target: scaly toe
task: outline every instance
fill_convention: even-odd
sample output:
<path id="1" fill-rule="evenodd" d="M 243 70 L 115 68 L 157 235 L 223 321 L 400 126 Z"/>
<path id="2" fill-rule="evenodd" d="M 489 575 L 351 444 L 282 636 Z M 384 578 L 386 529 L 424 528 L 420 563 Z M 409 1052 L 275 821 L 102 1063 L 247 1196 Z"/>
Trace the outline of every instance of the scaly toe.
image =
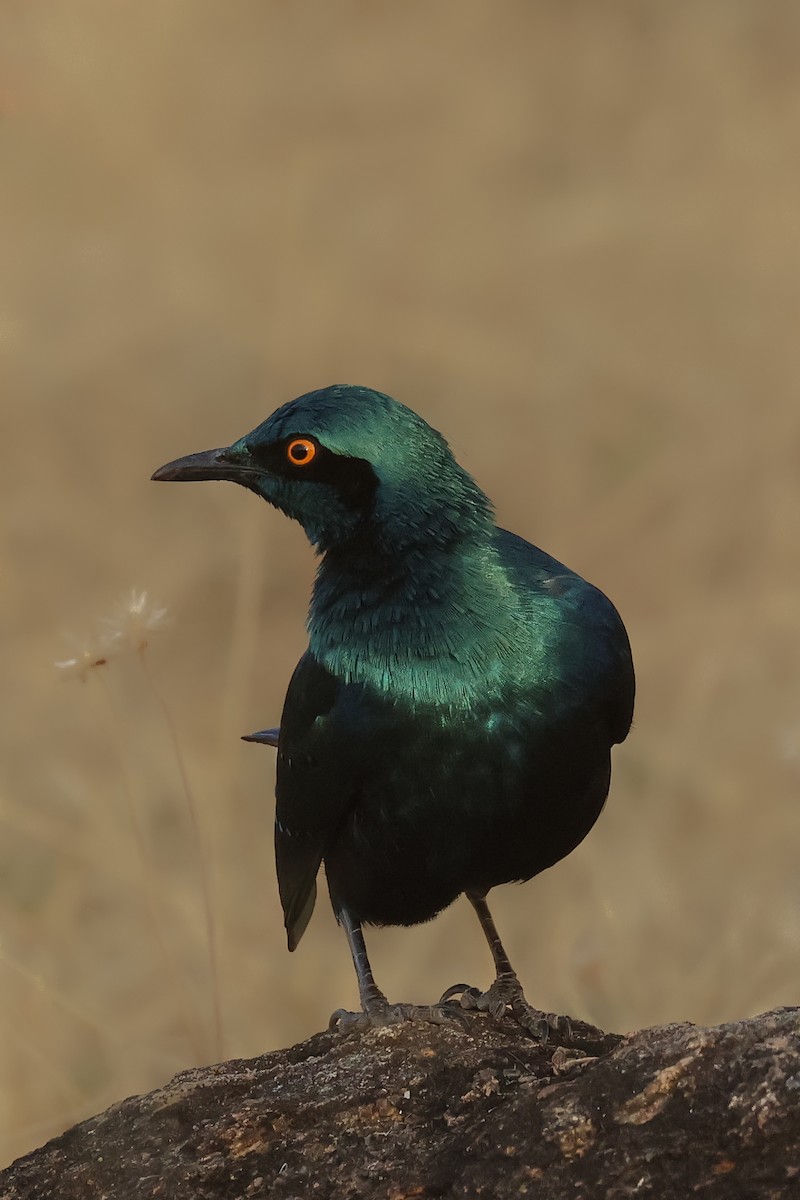
<path id="1" fill-rule="evenodd" d="M 500 1018 L 513 1003 L 516 993 L 511 985 L 503 981 L 496 981 L 486 992 L 468 984 L 456 984 L 447 989 L 441 998 L 440 1003 L 452 1002 L 456 998 L 462 1008 L 469 1011 L 487 1012 L 496 1019 Z"/>
<path id="2" fill-rule="evenodd" d="M 364 1012 L 354 1012 L 341 1008 L 334 1011 L 329 1020 L 328 1029 L 343 1033 L 356 1031 L 360 1032 L 370 1027 L 371 1022 Z"/>
<path id="3" fill-rule="evenodd" d="M 391 1006 L 392 1022 L 401 1021 L 420 1022 L 440 1025 L 446 1025 L 455 1022 L 466 1027 L 466 1020 L 462 1012 L 456 1004 L 440 1003 L 423 1006 L 404 1004 Z"/>
<path id="4" fill-rule="evenodd" d="M 382 1028 L 396 1025 L 406 1022 L 414 1022 L 444 1025 L 454 1022 L 466 1026 L 466 1020 L 464 1014 L 456 1004 L 440 1003 L 426 1006 L 407 1004 L 399 1004 L 371 1005 L 368 1011 L 355 1013 L 342 1009 L 335 1010 L 330 1019 L 329 1028 L 343 1033 L 362 1032 L 371 1028 Z"/>
<path id="5" fill-rule="evenodd" d="M 572 1037 L 572 1025 L 568 1018 L 546 1013 L 536 1009 L 527 1002 L 517 980 L 502 978 L 496 979 L 487 992 L 466 984 L 454 984 L 444 992 L 439 1004 L 457 1003 L 466 1011 L 487 1013 L 496 1021 L 507 1015 L 512 1016 L 525 1031 L 545 1045 L 553 1035 L 560 1042 L 569 1042 Z"/>
<path id="6" fill-rule="evenodd" d="M 533 1037 L 544 1045 L 550 1040 L 551 1033 L 558 1032 L 558 1019 L 551 1021 L 553 1014 L 546 1014 L 532 1007 L 523 997 L 513 999 L 510 1006 L 512 1015 L 520 1026 Z"/>
<path id="7" fill-rule="evenodd" d="M 569 1043 L 573 1036 L 572 1024 L 568 1017 L 552 1013 L 545 1013 L 532 1007 L 521 992 L 510 1001 L 511 1012 L 520 1026 L 545 1045 L 553 1036 L 559 1044 Z"/>

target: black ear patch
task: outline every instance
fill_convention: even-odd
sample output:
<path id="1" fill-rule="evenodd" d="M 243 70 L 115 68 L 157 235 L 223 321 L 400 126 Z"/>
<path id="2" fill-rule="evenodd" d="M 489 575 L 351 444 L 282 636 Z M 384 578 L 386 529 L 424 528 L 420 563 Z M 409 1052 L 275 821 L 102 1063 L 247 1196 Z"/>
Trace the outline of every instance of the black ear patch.
<path id="1" fill-rule="evenodd" d="M 374 469 L 367 460 L 336 454 L 326 448 L 312 435 L 301 433 L 290 436 L 270 445 L 248 447 L 253 462 L 271 474 L 299 483 L 314 482 L 326 484 L 333 487 L 342 501 L 351 509 L 362 511 L 371 507 L 378 482 Z M 318 450 L 310 463 L 295 463 L 287 456 L 287 446 L 301 438 L 312 442 Z"/>
<path id="2" fill-rule="evenodd" d="M 335 468 L 331 480 L 336 486 L 347 506 L 360 511 L 364 511 L 372 506 L 378 485 L 378 479 L 372 466 L 367 460 L 330 455 Z"/>

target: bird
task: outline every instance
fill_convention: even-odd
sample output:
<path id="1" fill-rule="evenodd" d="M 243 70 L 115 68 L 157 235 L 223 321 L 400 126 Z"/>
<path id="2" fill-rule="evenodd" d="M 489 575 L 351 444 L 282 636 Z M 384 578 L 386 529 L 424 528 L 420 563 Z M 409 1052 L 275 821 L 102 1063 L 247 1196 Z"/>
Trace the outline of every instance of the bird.
<path id="1" fill-rule="evenodd" d="M 178 458 L 152 474 L 157 481 L 227 480 L 239 483 L 300 524 L 319 558 L 308 614 L 308 646 L 290 679 L 279 726 L 245 738 L 277 747 L 275 847 L 278 886 L 290 952 L 295 950 L 312 916 L 322 867 L 337 921 L 347 937 L 358 981 L 361 1011 L 335 1010 L 330 1023 L 341 1029 L 386 1025 L 405 1020 L 445 1021 L 468 1010 L 514 1015 L 525 1028 L 545 1038 L 552 1020 L 529 1003 L 492 919 L 486 896 L 496 885 L 529 880 L 567 856 L 587 835 L 603 809 L 610 786 L 612 747 L 627 738 L 633 715 L 635 684 L 630 642 L 618 611 L 602 592 L 544 551 L 496 524 L 491 500 L 456 459 L 444 437 L 408 406 L 366 386 L 332 385 L 293 399 L 231 445 Z M 436 1005 L 391 1004 L 375 982 L 363 934 L 363 926 L 412 926 L 432 919 L 463 893 L 472 904 L 494 960 L 495 980 L 486 991 L 463 983 L 448 988 Z"/>

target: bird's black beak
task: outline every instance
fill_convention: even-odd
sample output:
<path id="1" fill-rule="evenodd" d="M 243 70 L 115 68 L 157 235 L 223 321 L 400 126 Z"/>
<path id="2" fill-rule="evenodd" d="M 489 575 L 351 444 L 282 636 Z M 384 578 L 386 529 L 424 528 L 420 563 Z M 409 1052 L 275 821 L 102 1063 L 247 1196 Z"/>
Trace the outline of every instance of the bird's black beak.
<path id="1" fill-rule="evenodd" d="M 156 470 L 151 478 L 156 481 L 228 480 L 242 483 L 242 476 L 248 474 L 248 464 L 243 461 L 241 454 L 234 452 L 232 446 L 191 454 L 167 463 Z"/>

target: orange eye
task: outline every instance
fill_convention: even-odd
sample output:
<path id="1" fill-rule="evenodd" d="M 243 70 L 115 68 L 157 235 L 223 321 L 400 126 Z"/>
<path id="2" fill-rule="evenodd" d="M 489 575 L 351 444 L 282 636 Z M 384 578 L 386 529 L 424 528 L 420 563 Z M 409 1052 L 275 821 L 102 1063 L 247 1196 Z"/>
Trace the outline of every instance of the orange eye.
<path id="1" fill-rule="evenodd" d="M 286 447 L 285 453 L 288 460 L 292 465 L 299 467 L 304 467 L 309 465 L 313 461 L 317 454 L 317 447 L 315 443 L 309 439 L 305 438 L 298 438 L 292 440 Z"/>

